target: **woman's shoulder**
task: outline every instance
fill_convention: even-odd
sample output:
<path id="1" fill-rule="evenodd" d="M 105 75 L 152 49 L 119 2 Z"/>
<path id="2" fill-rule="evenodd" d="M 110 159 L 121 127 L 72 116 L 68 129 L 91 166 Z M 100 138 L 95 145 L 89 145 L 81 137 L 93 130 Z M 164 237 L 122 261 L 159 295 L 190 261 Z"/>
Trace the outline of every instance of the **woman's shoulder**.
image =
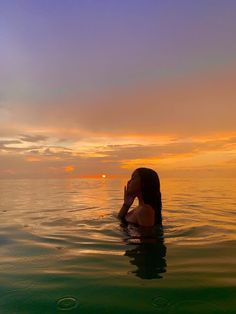
<path id="1" fill-rule="evenodd" d="M 137 206 L 137 211 L 144 213 L 144 212 L 148 213 L 152 213 L 153 212 L 154 214 L 154 210 L 152 206 L 148 204 L 144 204 Z"/>
<path id="2" fill-rule="evenodd" d="M 155 214 L 154 210 L 151 206 L 147 204 L 145 204 L 138 206 L 139 208 L 137 210 L 137 219 L 139 224 L 145 226 L 150 226 L 154 225 L 155 221 Z"/>
<path id="3" fill-rule="evenodd" d="M 143 205 L 139 205 L 133 209 L 133 210 L 128 213 L 127 213 L 126 217 L 125 217 L 128 222 L 130 222 L 141 225 L 146 226 L 150 226 L 154 225 L 155 215 L 154 210 L 150 205 L 146 204 L 141 204 Z"/>
<path id="4" fill-rule="evenodd" d="M 137 223 L 137 208 L 138 206 L 132 209 L 132 210 L 127 213 L 125 217 L 126 221 L 133 223 Z"/>

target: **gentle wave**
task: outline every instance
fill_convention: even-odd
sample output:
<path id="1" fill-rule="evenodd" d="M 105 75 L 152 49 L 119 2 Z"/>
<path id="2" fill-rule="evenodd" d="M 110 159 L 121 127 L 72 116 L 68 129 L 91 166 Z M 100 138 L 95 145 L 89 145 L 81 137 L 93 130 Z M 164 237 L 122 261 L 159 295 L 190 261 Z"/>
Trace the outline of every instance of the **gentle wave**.
<path id="1" fill-rule="evenodd" d="M 162 180 L 163 210 L 163 228 L 144 229 L 131 225 L 122 224 L 116 217 L 122 202 L 123 182 L 116 180 L 5 180 L 0 180 L 1 195 L 0 202 L 1 221 L 0 234 L 1 297 L 0 302 L 3 313 L 18 313 L 21 305 L 22 313 L 52 313 L 63 310 L 77 310 L 82 313 L 90 313 L 99 311 L 103 313 L 119 313 L 125 311 L 131 313 L 151 313 L 156 310 L 162 313 L 178 313 L 182 310 L 189 314 L 193 313 L 193 307 L 200 313 L 204 314 L 204 308 L 210 313 L 224 313 L 224 309 L 229 309 L 231 314 L 236 306 L 234 299 L 236 274 L 235 268 L 236 222 L 235 210 L 236 198 L 236 186 L 233 181 L 217 181 Z M 38 312 L 30 306 L 32 300 L 40 305 Z M 227 303 L 219 296 L 228 294 Z M 214 298 L 214 292 L 216 288 L 220 291 Z M 121 301 L 125 298 L 125 307 Z M 207 300 L 205 295 L 212 296 Z"/>

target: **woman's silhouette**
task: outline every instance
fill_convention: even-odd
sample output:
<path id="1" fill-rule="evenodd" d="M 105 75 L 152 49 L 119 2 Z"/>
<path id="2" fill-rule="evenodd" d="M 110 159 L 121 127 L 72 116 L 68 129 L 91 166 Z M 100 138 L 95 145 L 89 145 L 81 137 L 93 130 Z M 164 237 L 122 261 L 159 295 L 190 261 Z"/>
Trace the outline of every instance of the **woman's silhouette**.
<path id="1" fill-rule="evenodd" d="M 119 212 L 118 217 L 123 220 L 145 227 L 151 227 L 155 225 L 162 225 L 162 205 L 160 187 L 160 183 L 158 175 L 154 170 L 147 168 L 137 168 L 133 173 L 130 180 L 128 181 L 127 186 L 124 187 L 124 202 L 122 207 Z M 128 212 L 133 202 L 136 197 L 137 197 L 139 201 L 139 205 L 133 209 L 129 212 Z"/>

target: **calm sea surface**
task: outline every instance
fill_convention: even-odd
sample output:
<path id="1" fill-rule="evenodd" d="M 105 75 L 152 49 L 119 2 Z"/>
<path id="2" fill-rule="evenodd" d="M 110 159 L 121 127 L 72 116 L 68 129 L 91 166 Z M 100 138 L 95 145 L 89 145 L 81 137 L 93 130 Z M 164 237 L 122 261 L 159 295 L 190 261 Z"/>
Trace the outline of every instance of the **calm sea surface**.
<path id="1" fill-rule="evenodd" d="M 236 313 L 236 179 L 162 179 L 163 209 L 163 229 L 145 230 L 123 225 L 115 217 L 122 203 L 124 181 L 107 179 L 95 180 L 0 180 L 0 210 L 1 214 L 0 235 L 0 314 L 22 313 L 29 314 L 66 313 L 134 313 L 197 314 Z"/>

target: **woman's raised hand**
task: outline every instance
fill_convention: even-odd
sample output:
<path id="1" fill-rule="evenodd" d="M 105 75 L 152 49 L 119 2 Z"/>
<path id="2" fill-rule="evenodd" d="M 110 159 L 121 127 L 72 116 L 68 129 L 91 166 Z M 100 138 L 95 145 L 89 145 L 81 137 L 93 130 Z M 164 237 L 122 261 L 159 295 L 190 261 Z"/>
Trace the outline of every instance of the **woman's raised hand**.
<path id="1" fill-rule="evenodd" d="M 131 194 L 128 190 L 127 186 L 124 186 L 124 202 L 121 209 L 120 210 L 118 214 L 118 218 L 123 219 L 125 217 L 131 206 L 132 205 L 135 198 L 135 196 Z"/>
<path id="2" fill-rule="evenodd" d="M 128 188 L 127 190 L 127 186 L 124 186 L 124 203 L 125 205 L 130 207 L 133 203 L 135 198 L 135 196 L 129 193 Z"/>

